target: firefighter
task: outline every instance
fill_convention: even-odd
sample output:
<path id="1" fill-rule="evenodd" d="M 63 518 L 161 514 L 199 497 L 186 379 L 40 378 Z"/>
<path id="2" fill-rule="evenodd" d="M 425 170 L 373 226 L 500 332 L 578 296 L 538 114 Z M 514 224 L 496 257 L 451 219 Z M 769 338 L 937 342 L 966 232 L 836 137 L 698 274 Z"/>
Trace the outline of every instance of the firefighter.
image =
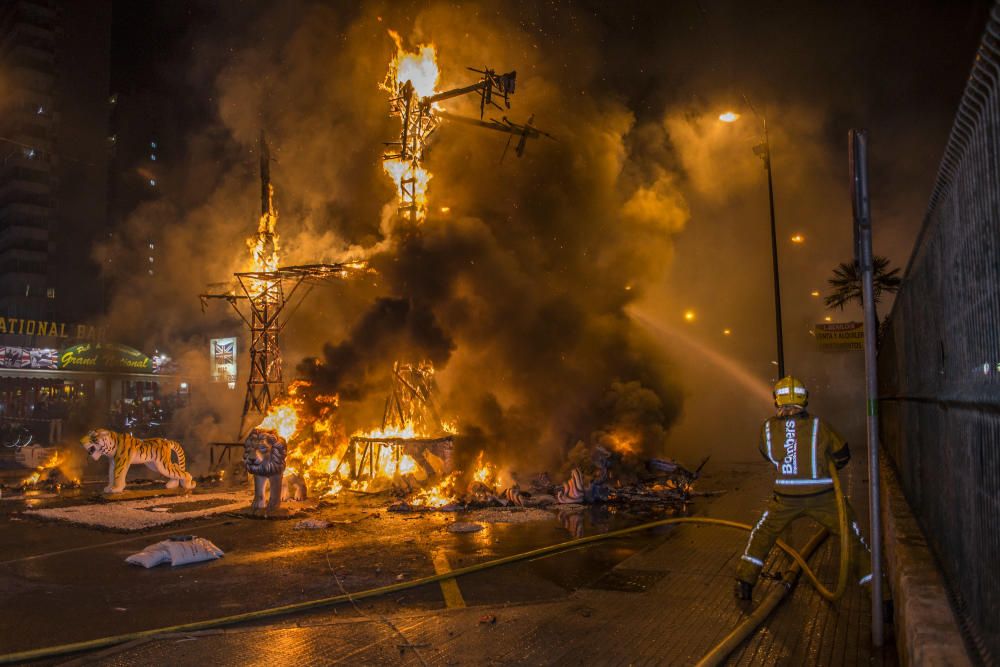
<path id="1" fill-rule="evenodd" d="M 835 535 L 839 532 L 838 508 L 828 462 L 832 461 L 838 470 L 848 463 L 850 456 L 848 445 L 826 422 L 807 413 L 808 393 L 804 383 L 788 375 L 775 385 L 774 394 L 777 415 L 766 420 L 761 429 L 759 448 L 763 457 L 775 466 L 778 474 L 768 506 L 755 525 L 737 567 L 735 594 L 738 599 L 749 600 L 767 555 L 785 527 L 795 519 L 804 516 L 814 519 Z M 851 558 L 862 585 L 871 581 L 869 552 L 852 510 L 845 497 L 850 535 Z"/>

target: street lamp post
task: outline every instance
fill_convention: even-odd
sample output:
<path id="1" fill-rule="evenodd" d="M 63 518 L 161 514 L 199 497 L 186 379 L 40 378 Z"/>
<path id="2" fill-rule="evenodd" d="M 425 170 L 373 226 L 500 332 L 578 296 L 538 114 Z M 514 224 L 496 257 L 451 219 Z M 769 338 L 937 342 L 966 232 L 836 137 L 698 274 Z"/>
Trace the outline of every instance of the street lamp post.
<path id="1" fill-rule="evenodd" d="M 754 151 L 763 161 L 767 172 L 772 256 L 772 271 L 774 295 L 778 373 L 779 378 L 785 377 L 780 289 L 774 200 L 773 187 L 773 178 L 766 117 L 763 117 L 764 142 L 754 147 Z"/>
<path id="2" fill-rule="evenodd" d="M 770 221 L 772 260 L 772 268 L 776 329 L 776 339 L 778 376 L 782 379 L 785 375 L 779 273 L 778 265 L 777 244 L 773 187 L 773 179 L 769 141 L 766 117 L 759 116 L 750 101 L 745 98 L 750 109 L 762 122 L 764 134 L 764 142 L 753 147 L 754 154 L 762 159 L 767 173 Z M 728 123 L 736 122 L 740 115 L 730 111 L 720 115 L 719 120 Z"/>

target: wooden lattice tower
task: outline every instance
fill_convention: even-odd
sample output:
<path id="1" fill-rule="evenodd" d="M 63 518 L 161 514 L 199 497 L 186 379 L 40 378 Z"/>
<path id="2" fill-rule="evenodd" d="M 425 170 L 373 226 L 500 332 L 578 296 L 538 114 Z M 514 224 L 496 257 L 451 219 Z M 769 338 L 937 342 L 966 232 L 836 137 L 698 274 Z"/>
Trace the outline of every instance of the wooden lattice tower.
<path id="1" fill-rule="evenodd" d="M 398 214 L 404 219 L 414 221 L 421 217 L 421 210 L 426 204 L 418 200 L 417 179 L 423 168 L 424 152 L 430 137 L 438 127 L 442 119 L 469 120 L 440 110 L 435 107 L 438 102 L 473 93 L 480 95 L 480 119 L 475 124 L 525 138 L 542 134 L 534 128 L 513 124 L 506 120 L 500 121 L 482 122 L 482 117 L 487 107 L 495 107 L 499 109 L 509 108 L 509 97 L 515 90 L 516 71 L 498 75 L 491 69 L 473 70 L 483 76 L 481 80 L 474 84 L 424 97 L 419 96 L 411 81 L 399 82 L 393 81 L 394 72 L 390 71 L 390 84 L 393 95 L 390 99 L 390 115 L 401 119 L 399 141 L 386 142 L 386 150 L 382 156 L 385 161 L 397 161 L 404 165 L 405 170 L 399 181 L 399 201 Z M 501 97 L 504 103 L 502 108 L 493 97 Z"/>
<path id="2" fill-rule="evenodd" d="M 304 283 L 308 286 L 298 303 L 302 300 L 315 285 L 334 279 L 342 279 L 355 274 L 371 272 L 363 262 L 330 264 L 326 263 L 280 267 L 261 271 L 238 272 L 234 274 L 235 284 L 230 283 L 217 290 L 200 295 L 204 308 L 210 298 L 227 300 L 247 326 L 250 334 L 249 356 L 250 360 L 249 373 L 238 438 L 242 440 L 248 430 L 248 418 L 264 416 L 276 398 L 284 392 L 281 351 L 279 337 L 288 319 L 280 319 L 286 306 Z M 263 132 L 260 139 L 261 217 L 254 254 L 264 258 L 264 264 L 276 262 L 277 239 L 273 229 L 277 216 L 274 207 L 274 190 L 269 174 L 270 156 Z M 249 419 L 251 429 L 261 419 Z"/>
<path id="3" fill-rule="evenodd" d="M 442 429 L 440 414 L 436 404 L 435 396 L 437 392 L 433 366 L 428 362 L 414 364 L 395 362 L 393 366 L 393 382 L 391 392 L 386 399 L 381 430 L 402 429 L 411 424 L 417 433 L 437 435 Z"/>

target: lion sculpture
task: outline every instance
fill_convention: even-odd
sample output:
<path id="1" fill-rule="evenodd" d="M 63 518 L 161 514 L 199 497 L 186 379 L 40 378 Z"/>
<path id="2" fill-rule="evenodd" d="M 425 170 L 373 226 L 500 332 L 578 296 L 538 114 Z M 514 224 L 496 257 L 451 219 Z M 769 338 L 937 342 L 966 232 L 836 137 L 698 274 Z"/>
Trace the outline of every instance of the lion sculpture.
<path id="1" fill-rule="evenodd" d="M 247 472 L 254 476 L 254 497 L 251 508 L 255 510 L 261 509 L 276 510 L 280 505 L 282 494 L 282 476 L 285 470 L 286 442 L 277 432 L 267 429 L 254 428 L 248 435 L 244 443 L 244 462 Z M 269 495 L 265 498 L 265 486 Z"/>

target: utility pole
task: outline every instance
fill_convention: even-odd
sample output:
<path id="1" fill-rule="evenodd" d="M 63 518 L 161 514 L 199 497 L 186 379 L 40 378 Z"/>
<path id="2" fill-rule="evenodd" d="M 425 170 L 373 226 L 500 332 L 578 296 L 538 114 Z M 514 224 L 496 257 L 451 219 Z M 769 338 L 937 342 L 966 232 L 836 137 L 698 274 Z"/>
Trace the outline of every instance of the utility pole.
<path id="1" fill-rule="evenodd" d="M 854 222 L 855 257 L 862 275 L 862 286 L 864 325 L 864 343 L 866 378 L 867 428 L 869 463 L 869 499 L 870 511 L 872 574 L 871 588 L 872 611 L 872 644 L 880 648 L 883 644 L 883 629 L 882 554 L 881 531 L 878 423 L 878 391 L 876 350 L 878 322 L 876 318 L 873 289 L 873 266 L 872 235 L 867 166 L 867 148 L 868 134 L 866 130 L 851 130 L 849 134 L 849 155 Z"/>

